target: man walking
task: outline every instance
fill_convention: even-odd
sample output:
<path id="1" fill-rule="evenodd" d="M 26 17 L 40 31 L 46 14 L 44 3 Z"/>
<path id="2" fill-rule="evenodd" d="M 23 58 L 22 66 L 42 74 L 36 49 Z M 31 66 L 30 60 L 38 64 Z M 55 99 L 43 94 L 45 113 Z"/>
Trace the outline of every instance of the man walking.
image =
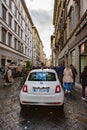
<path id="1" fill-rule="evenodd" d="M 77 73 L 77 71 L 75 67 L 71 64 L 70 67 L 72 71 L 73 76 L 73 80 L 72 87 L 75 87 L 75 80 Z"/>

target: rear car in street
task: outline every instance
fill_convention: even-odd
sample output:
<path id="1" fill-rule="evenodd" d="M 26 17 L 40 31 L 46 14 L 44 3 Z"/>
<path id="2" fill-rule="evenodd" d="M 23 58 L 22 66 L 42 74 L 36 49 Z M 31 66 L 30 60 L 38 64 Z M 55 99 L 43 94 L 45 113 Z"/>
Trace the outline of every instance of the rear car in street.
<path id="1" fill-rule="evenodd" d="M 58 78 L 56 71 L 52 69 L 33 69 L 35 70 L 31 70 L 21 90 L 20 95 L 20 104 L 23 109 L 26 105 L 36 105 L 53 106 L 60 106 L 62 109 L 64 106 L 64 91 Z"/>

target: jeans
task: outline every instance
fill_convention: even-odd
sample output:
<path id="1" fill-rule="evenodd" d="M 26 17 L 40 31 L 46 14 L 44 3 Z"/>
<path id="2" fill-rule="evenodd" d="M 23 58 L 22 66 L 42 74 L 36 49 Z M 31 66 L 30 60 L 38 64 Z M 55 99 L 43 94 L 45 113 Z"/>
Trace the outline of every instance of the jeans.
<path id="1" fill-rule="evenodd" d="M 63 86 L 64 84 L 64 90 L 66 90 L 70 91 L 71 89 L 71 83 L 68 83 L 64 82 Z"/>

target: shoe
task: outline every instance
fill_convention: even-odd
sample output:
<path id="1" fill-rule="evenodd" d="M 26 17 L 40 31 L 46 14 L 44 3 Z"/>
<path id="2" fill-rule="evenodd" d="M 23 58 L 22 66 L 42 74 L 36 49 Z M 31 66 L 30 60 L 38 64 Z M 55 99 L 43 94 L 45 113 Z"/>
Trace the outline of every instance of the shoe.
<path id="1" fill-rule="evenodd" d="M 65 94 L 67 94 L 67 92 L 69 91 L 65 90 Z"/>
<path id="2" fill-rule="evenodd" d="M 69 94 L 71 91 L 68 91 Z"/>
<path id="3" fill-rule="evenodd" d="M 5 82 L 4 85 L 5 86 L 9 85 Z"/>
<path id="4" fill-rule="evenodd" d="M 85 98 L 83 97 L 80 99 L 85 100 Z"/>

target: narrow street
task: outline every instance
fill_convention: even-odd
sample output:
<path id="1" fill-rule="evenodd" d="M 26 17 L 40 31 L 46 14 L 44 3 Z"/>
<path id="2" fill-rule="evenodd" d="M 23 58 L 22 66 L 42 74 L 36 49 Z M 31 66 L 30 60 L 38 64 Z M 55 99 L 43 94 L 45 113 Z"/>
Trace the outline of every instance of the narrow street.
<path id="1" fill-rule="evenodd" d="M 13 85 L 8 87 L 4 86 L 2 85 L 4 84 L 0 84 L 0 130 L 87 130 L 87 103 L 86 101 L 82 101 L 80 96 L 74 89 L 70 95 L 65 96 L 65 102 L 64 111 L 60 110 L 59 108 L 49 107 L 38 107 L 36 106 L 28 107 L 27 106 L 25 110 L 21 110 L 20 104 L 19 101 L 19 94 L 21 87 L 20 82 L 20 78 L 16 78 Z"/>

